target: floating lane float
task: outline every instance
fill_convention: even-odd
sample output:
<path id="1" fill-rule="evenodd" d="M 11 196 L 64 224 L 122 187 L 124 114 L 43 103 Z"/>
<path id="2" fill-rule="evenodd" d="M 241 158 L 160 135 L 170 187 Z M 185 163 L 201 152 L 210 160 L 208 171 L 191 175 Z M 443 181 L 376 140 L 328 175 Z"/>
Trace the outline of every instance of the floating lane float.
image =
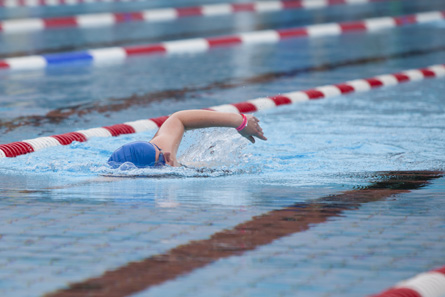
<path id="1" fill-rule="evenodd" d="M 410 279 L 403 281 L 399 283 L 395 286 L 379 294 L 370 296 L 371 297 L 440 297 L 445 296 L 445 265 L 442 268 L 425 273 L 420 274 Z"/>
<path id="2" fill-rule="evenodd" d="M 273 108 L 280 106 L 343 95 L 349 93 L 370 91 L 370 90 L 386 86 L 393 86 L 401 83 L 413 81 L 419 81 L 428 78 L 445 77 L 445 63 L 424 68 L 409 70 L 393 74 L 381 75 L 370 78 L 353 80 L 338 84 L 322 86 L 312 89 L 281 94 L 275 96 L 253 99 L 244 102 L 215 106 L 205 109 L 216 111 L 242 113 L 250 113 Z M 168 116 L 139 120 L 105 127 L 95 128 L 46 137 L 43 137 L 0 145 L 0 158 L 5 157 L 13 157 L 60 145 L 68 145 L 75 141 L 84 142 L 93 137 L 109 137 L 135 133 L 156 129 L 162 125 Z"/>
<path id="3" fill-rule="evenodd" d="M 172 21 L 186 17 L 209 17 L 234 14 L 243 12 L 262 13 L 289 10 L 305 10 L 322 8 L 335 5 L 364 4 L 374 2 L 381 2 L 398 1 L 396 0 L 289 0 L 285 1 L 267 1 L 244 3 L 228 3 L 214 4 L 192 7 L 168 8 L 154 9 L 122 13 L 105 13 L 85 14 L 73 16 L 46 18 L 35 18 L 7 20 L 0 22 L 0 32 L 9 33 L 7 34 L 40 31 L 47 29 L 73 27 L 81 28 L 102 27 L 111 26 L 119 23 L 140 21 L 147 22 L 159 22 Z M 46 1 L 24 0 L 0 0 L 0 8 L 2 1 L 4 6 L 27 6 L 38 5 Z M 74 1 L 62 0 L 67 4 L 75 4 Z M 78 3 L 92 3 L 83 0 Z M 54 4 L 55 0 L 47 1 Z"/>
<path id="4" fill-rule="evenodd" d="M 378 30 L 387 29 L 405 25 L 426 23 L 445 19 L 445 11 L 433 11 L 410 15 L 406 15 L 395 17 L 386 17 L 372 18 L 359 21 L 321 24 L 277 30 L 271 30 L 257 31 L 228 36 L 179 40 L 153 44 L 124 47 L 114 47 L 75 52 L 43 55 L 37 55 L 11 58 L 0 60 L 0 69 L 21 70 L 43 69 L 53 65 L 67 65 L 74 62 L 79 62 L 92 64 L 92 66 L 111 63 L 121 63 L 130 56 L 141 55 L 164 54 L 187 54 L 204 52 L 216 47 L 225 47 L 239 45 L 243 44 L 248 45 L 266 43 L 277 43 L 283 40 L 292 38 L 311 37 L 336 36 L 350 32 L 374 32 Z"/>
<path id="5" fill-rule="evenodd" d="M 284 1 L 266 1 L 256 2 L 252 2 L 229 4 L 213 4 L 194 7 L 181 8 L 183 14 L 186 11 L 190 14 L 202 15 L 214 13 L 225 13 L 226 10 L 248 11 L 279 10 L 277 7 L 285 7 L 282 9 L 287 9 L 302 8 L 306 9 L 330 6 L 341 4 L 358 4 L 383 1 L 392 1 L 390 0 L 286 0 Z M 10 8 L 19 7 L 53 6 L 68 5 L 90 4 L 94 3 L 135 2 L 146 2 L 146 0 L 0 0 L 0 7 Z M 276 2 L 284 3 L 282 4 L 276 4 Z"/>

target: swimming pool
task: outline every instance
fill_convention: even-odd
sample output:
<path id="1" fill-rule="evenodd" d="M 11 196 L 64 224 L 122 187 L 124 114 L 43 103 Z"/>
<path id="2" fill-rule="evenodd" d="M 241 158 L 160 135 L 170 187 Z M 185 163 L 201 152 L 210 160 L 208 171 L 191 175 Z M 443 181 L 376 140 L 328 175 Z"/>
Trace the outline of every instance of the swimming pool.
<path id="1" fill-rule="evenodd" d="M 206 166 L 201 170 L 182 168 L 132 171 L 131 175 L 145 175 L 151 178 L 107 178 L 102 175 L 116 173 L 104 165 L 111 152 L 125 142 L 151 138 L 155 130 L 111 138 L 93 138 L 86 142 L 54 147 L 14 158 L 0 158 L 1 187 L 0 290 L 4 296 L 40 296 L 115 270 L 123 282 L 130 282 L 122 271 L 131 263 L 168 255 L 179 247 L 196 248 L 193 243 L 204 244 L 216 234 L 239 234 L 236 226 L 249 223 L 261 227 L 257 220 L 293 205 L 310 219 L 307 225 L 262 244 L 217 242 L 226 254 L 178 275 L 170 274 L 165 280 L 125 295 L 144 296 L 350 296 L 365 296 L 380 292 L 401 280 L 444 265 L 444 179 L 439 172 L 444 172 L 445 85 L 442 77 L 277 108 L 256 113 L 269 140 L 251 145 L 229 129 L 212 129 L 187 133 L 181 150 L 182 162 L 204 161 Z M 122 64 L 94 67 L 80 63 L 29 71 L 0 71 L 0 92 L 1 144 L 165 115 L 181 109 L 201 108 L 230 103 L 443 63 L 445 57 L 444 20 L 368 33 L 353 33 L 336 36 L 292 39 L 274 44 L 235 46 L 196 54 L 132 57 Z M 190 18 L 169 23 L 131 24 L 89 30 L 67 29 L 0 37 L 1 55 L 35 51 L 45 52 L 68 46 L 77 50 L 101 42 L 133 44 L 188 37 L 203 37 L 270 28 L 277 29 L 319 23 L 347 21 L 379 16 L 392 16 L 444 9 L 442 1 L 391 1 L 309 10 L 223 16 L 216 18 Z M 421 187 L 405 186 L 406 190 L 371 201 L 358 197 L 358 202 L 341 204 L 328 196 L 357 191 L 399 175 L 381 172 L 414 172 L 429 171 Z M 111 4 L 98 4 L 91 6 L 14 9 L 3 10 L 3 15 L 46 16 L 110 10 Z M 151 1 L 146 3 L 120 3 L 116 9 L 129 11 L 137 7 L 158 7 L 165 4 Z M 190 2 L 187 6 L 215 2 Z M 200 258 L 192 258 L 191 263 L 200 263 Z"/>

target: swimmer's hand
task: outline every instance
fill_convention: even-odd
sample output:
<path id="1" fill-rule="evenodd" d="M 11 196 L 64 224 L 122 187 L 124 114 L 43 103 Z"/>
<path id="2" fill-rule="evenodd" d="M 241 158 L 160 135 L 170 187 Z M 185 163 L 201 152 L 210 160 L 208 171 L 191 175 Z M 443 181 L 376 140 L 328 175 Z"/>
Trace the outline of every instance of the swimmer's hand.
<path id="1" fill-rule="evenodd" d="M 244 137 L 247 138 L 250 142 L 255 143 L 255 138 L 253 137 L 256 137 L 262 140 L 267 140 L 267 139 L 264 135 L 262 128 L 259 125 L 259 121 L 256 117 L 252 115 L 246 114 L 247 120 L 247 124 L 245 128 L 238 132 Z"/>

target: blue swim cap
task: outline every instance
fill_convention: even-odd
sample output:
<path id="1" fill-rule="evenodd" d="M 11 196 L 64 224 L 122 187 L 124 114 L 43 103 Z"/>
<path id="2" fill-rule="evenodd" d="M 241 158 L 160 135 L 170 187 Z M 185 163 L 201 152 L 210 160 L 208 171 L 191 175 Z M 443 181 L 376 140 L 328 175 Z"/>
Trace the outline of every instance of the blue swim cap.
<path id="1" fill-rule="evenodd" d="M 162 152 L 160 154 L 158 162 L 156 162 L 156 150 L 154 145 L 148 142 L 142 141 L 137 141 L 125 145 L 114 151 L 110 158 L 109 157 L 108 164 L 113 168 L 117 168 L 124 163 L 127 162 L 133 163 L 137 168 L 142 168 L 159 165 L 165 165 L 165 161 Z"/>

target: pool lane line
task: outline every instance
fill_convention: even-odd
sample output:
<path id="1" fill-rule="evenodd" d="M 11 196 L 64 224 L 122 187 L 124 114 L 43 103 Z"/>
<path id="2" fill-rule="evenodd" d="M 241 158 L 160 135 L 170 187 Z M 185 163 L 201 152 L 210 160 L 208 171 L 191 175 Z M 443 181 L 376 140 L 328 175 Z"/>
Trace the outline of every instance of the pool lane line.
<path id="1" fill-rule="evenodd" d="M 425 273 L 422 273 L 414 277 L 404 281 L 400 282 L 393 287 L 381 293 L 374 295 L 369 296 L 372 297 L 436 297 L 445 296 L 445 266 Z"/>
<path id="2" fill-rule="evenodd" d="M 359 209 L 363 204 L 380 201 L 396 195 L 409 193 L 430 184 L 432 180 L 443 177 L 443 172 L 423 171 L 393 172 L 381 173 L 376 176 L 378 181 L 364 188 L 320 198 L 304 203 L 297 203 L 281 209 L 271 211 L 253 218 L 230 229 L 215 233 L 208 239 L 194 241 L 175 247 L 162 254 L 152 256 L 139 261 L 132 262 L 110 271 L 106 271 L 102 275 L 71 284 L 67 288 L 43 295 L 47 297 L 75 297 L 79 296 L 102 297 L 121 297 L 128 296 L 193 272 L 197 269 L 205 267 L 219 260 L 235 256 L 241 256 L 247 252 L 269 244 L 278 239 L 311 229 L 315 225 L 328 222 L 336 217 L 344 216 L 345 212 Z"/>
<path id="3" fill-rule="evenodd" d="M 439 64 L 424 68 L 408 70 L 392 74 L 380 75 L 372 78 L 351 80 L 340 84 L 322 86 L 312 89 L 281 94 L 269 97 L 259 98 L 237 103 L 219 105 L 204 109 L 223 112 L 246 113 L 252 113 L 285 105 L 292 104 L 338 96 L 356 92 L 363 92 L 386 86 L 392 86 L 411 81 L 419 81 L 428 78 L 437 78 L 445 76 L 445 64 Z M 167 115 L 155 118 L 138 120 L 99 128 L 95 128 L 46 137 L 31 139 L 0 145 L 0 158 L 7 157 L 14 157 L 26 154 L 50 147 L 61 145 L 70 145 L 73 141 L 84 142 L 93 137 L 113 137 L 125 134 L 131 134 L 159 128 L 168 117 Z"/>
<path id="4" fill-rule="evenodd" d="M 445 19 L 445 11 L 431 11 L 421 13 L 391 17 L 370 18 L 359 21 L 319 24 L 285 29 L 256 31 L 225 36 L 187 39 L 163 42 L 162 43 L 123 47 L 102 48 L 83 51 L 56 54 L 25 56 L 0 60 L 0 69 L 19 70 L 44 69 L 49 66 L 60 65 L 68 65 L 74 62 L 80 62 L 95 65 L 124 62 L 128 57 L 137 55 L 182 54 L 188 54 L 205 52 L 213 48 L 222 47 L 228 47 L 238 45 L 271 44 L 292 38 L 312 38 L 328 36 L 336 36 L 352 32 L 374 32 L 379 30 L 393 28 L 407 25 L 427 23 Z"/>
<path id="5" fill-rule="evenodd" d="M 284 77 L 293 77 L 304 73 L 323 72 L 350 66 L 361 65 L 386 61 L 391 59 L 412 57 L 445 51 L 445 46 L 438 46 L 433 48 L 423 49 L 417 49 L 386 55 L 362 58 L 335 62 L 277 72 L 269 72 L 249 77 L 241 78 L 234 81 L 231 79 L 224 81 L 217 81 L 203 86 L 191 87 L 187 87 L 179 89 L 171 89 L 127 97 L 119 98 L 113 98 L 113 103 L 103 105 L 87 103 L 69 107 L 63 107 L 51 110 L 44 115 L 33 115 L 17 117 L 8 121 L 0 121 L 0 129 L 5 128 L 4 133 L 8 133 L 17 128 L 30 125 L 37 126 L 47 123 L 59 124 L 63 121 L 74 115 L 81 116 L 94 112 L 99 113 L 118 112 L 133 107 L 146 105 L 155 102 L 159 102 L 164 99 L 173 98 L 177 101 L 191 93 L 206 91 L 214 91 L 218 89 L 230 89 L 238 87 L 262 83 L 268 83 Z"/>
<path id="6" fill-rule="evenodd" d="M 78 28 L 106 27 L 122 23 L 135 22 L 161 22 L 172 21 L 187 17 L 210 17 L 249 12 L 261 13 L 272 12 L 287 10 L 302 10 L 322 8 L 336 5 L 365 4 L 374 2 L 405 1 L 403 0 L 298 0 L 288 0 L 284 1 L 268 1 L 241 3 L 226 3 L 214 4 L 192 7 L 170 8 L 165 8 L 119 13 L 104 13 L 84 14 L 72 16 L 45 18 L 38 18 L 16 19 L 0 21 L 0 32 L 11 34 L 16 33 L 33 32 L 42 31 L 46 29 L 63 28 L 71 27 Z"/>

